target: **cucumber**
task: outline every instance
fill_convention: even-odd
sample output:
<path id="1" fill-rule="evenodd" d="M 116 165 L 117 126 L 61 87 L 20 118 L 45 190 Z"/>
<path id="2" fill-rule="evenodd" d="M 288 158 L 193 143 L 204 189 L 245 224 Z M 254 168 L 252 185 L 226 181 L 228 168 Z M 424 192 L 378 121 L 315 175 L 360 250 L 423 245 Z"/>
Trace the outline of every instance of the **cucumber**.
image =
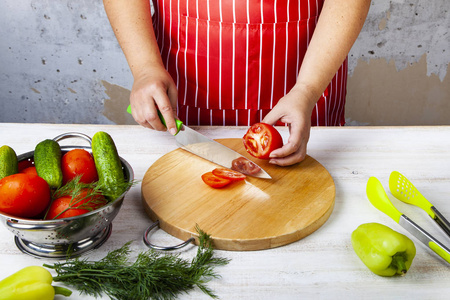
<path id="1" fill-rule="evenodd" d="M 118 152 L 112 137 L 107 132 L 100 131 L 95 133 L 92 139 L 92 152 L 94 159 L 99 179 L 99 184 L 102 189 L 104 195 L 110 198 L 110 200 L 114 200 L 121 196 L 126 190 L 125 178 Z"/>
<path id="2" fill-rule="evenodd" d="M 51 188 L 57 188 L 61 186 L 63 178 L 61 166 L 61 159 L 62 153 L 59 144 L 53 140 L 47 139 L 36 145 L 34 153 L 34 162 L 38 176 L 46 180 Z"/>
<path id="3" fill-rule="evenodd" d="M 5 145 L 1 147 L 0 148 L 0 179 L 4 178 L 4 177 L 18 173 L 18 159 L 16 154 L 14 150 L 10 147 L 6 145 Z"/>

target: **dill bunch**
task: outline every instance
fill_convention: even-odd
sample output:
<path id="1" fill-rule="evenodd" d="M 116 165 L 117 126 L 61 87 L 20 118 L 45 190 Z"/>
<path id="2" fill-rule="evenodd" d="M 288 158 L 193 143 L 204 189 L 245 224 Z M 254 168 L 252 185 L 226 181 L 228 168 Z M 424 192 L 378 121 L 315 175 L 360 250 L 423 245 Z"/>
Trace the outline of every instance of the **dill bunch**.
<path id="1" fill-rule="evenodd" d="M 104 293 L 112 299 L 122 300 L 175 299 L 179 294 L 188 292 L 197 287 L 212 298 L 217 298 L 213 291 L 206 286 L 209 281 L 220 276 L 214 271 L 214 267 L 228 264 L 228 259 L 214 257 L 211 237 L 196 226 L 199 236 L 199 246 L 195 257 L 190 261 L 181 258 L 176 254 L 163 254 L 152 249 L 144 252 L 139 253 L 134 263 L 129 262 L 130 248 L 130 241 L 118 249 L 111 251 L 102 259 L 98 261 L 93 261 L 77 258 L 60 263 L 56 263 L 52 265 L 44 264 L 44 267 L 56 270 L 57 275 L 52 280 L 62 282 L 78 290 L 83 294 L 99 297 Z"/>
<path id="2" fill-rule="evenodd" d="M 92 183 L 85 183 L 81 182 L 81 175 L 78 175 L 64 185 L 55 190 L 52 195 L 52 199 L 55 199 L 64 196 L 70 195 L 74 198 L 80 194 L 81 190 L 86 189 L 92 190 L 91 191 L 88 197 L 101 195 L 106 197 L 110 201 L 116 200 L 109 192 L 108 188 L 103 184 L 101 184 L 97 181 Z M 117 188 L 124 192 L 139 182 L 135 180 L 131 181 L 124 180 L 124 181 L 116 184 Z"/>

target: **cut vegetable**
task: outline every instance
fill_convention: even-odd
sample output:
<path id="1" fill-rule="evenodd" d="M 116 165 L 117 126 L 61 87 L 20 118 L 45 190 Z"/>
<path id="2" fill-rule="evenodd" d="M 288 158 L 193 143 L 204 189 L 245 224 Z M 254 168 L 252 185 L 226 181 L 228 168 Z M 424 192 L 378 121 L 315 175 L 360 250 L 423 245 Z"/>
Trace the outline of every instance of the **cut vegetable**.
<path id="1" fill-rule="evenodd" d="M 222 178 L 228 179 L 232 181 L 238 181 L 246 179 L 246 175 L 245 175 L 241 173 L 230 169 L 224 168 L 217 168 L 212 171 L 212 173 L 216 176 Z"/>
<path id="2" fill-rule="evenodd" d="M 264 123 L 256 123 L 249 128 L 247 132 L 243 137 L 243 141 L 246 151 L 253 156 L 260 159 L 269 159 L 269 156 L 272 151 L 282 147 L 283 145 L 283 141 L 281 136 L 279 132 L 272 126 L 268 124 Z"/>
<path id="3" fill-rule="evenodd" d="M 208 172 L 202 175 L 202 180 L 208 185 L 213 188 L 221 188 L 231 183 L 231 180 L 229 179 L 219 177 L 215 175 L 211 172 Z"/>

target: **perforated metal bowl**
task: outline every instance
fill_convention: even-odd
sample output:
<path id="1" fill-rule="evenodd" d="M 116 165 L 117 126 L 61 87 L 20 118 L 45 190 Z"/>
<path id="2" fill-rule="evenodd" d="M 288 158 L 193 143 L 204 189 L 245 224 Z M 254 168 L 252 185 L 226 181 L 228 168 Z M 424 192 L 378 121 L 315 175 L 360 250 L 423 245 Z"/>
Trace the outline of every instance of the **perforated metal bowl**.
<path id="1" fill-rule="evenodd" d="M 15 235 L 15 242 L 18 248 L 23 252 L 32 256 L 38 257 L 59 258 L 74 257 L 82 254 L 88 251 L 99 248 L 110 236 L 112 228 L 112 222 L 118 213 L 122 205 L 125 195 L 128 191 L 127 189 L 121 196 L 102 207 L 98 209 L 79 216 L 53 220 L 42 220 L 19 218 L 4 213 L 0 213 L 0 220 L 6 227 L 10 231 Z M 134 174 L 132 168 L 127 161 L 120 157 L 124 174 L 127 181 L 131 183 L 134 179 Z M 55 142 L 63 139 L 76 137 L 81 138 L 91 143 L 91 138 L 81 133 L 74 132 L 70 132 L 61 135 L 54 138 Z M 80 148 L 88 151 L 92 150 L 90 146 L 61 146 L 62 154 L 74 149 Z M 33 158 L 34 150 L 17 156 L 19 161 L 27 160 Z"/>

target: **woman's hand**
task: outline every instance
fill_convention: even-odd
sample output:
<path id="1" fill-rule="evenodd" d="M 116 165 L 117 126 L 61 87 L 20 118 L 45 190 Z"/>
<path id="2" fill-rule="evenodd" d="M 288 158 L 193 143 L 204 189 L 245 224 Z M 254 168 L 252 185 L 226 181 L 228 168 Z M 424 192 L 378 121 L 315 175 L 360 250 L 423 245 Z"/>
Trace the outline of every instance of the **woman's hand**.
<path id="1" fill-rule="evenodd" d="M 168 129 L 172 134 L 176 134 L 176 126 L 175 121 L 177 97 L 177 89 L 171 77 L 164 67 L 153 29 L 150 2 L 146 1 L 112 0 L 103 0 L 106 12 L 110 21 L 112 28 L 125 55 L 135 80 L 131 92 L 130 99 L 132 114 L 137 123 L 145 127 L 158 130 L 166 130 L 158 116 L 157 109 L 159 109 L 164 118 Z"/>
<path id="2" fill-rule="evenodd" d="M 311 94 L 309 97 L 306 89 L 298 88 L 294 87 L 288 94 L 283 97 L 265 117 L 262 122 L 274 125 L 278 120 L 289 125 L 290 136 L 287 142 L 282 148 L 272 151 L 269 162 L 275 164 L 282 166 L 292 165 L 301 161 L 306 157 L 307 145 L 310 136 L 311 120 L 311 114 L 316 101 Z"/>
<path id="3" fill-rule="evenodd" d="M 348 54 L 362 27 L 370 6 L 371 0 L 356 0 L 352 1 L 336 0 L 329 0 L 324 3 L 317 25 L 301 66 L 296 84 L 288 94 L 279 100 L 276 106 L 266 116 L 262 121 L 272 125 L 279 121 L 289 124 L 290 130 L 290 136 L 288 141 L 283 147 L 272 152 L 270 162 L 282 166 L 291 165 L 301 161 L 305 158 L 307 145 L 310 133 L 312 111 L 321 94 L 325 89 Z"/>
<path id="4" fill-rule="evenodd" d="M 130 100 L 132 115 L 136 122 L 145 127 L 161 131 L 169 130 L 172 135 L 177 132 L 175 123 L 177 96 L 177 88 L 170 74 L 162 67 L 157 66 L 150 69 L 144 74 L 135 77 L 135 80 L 131 91 Z M 164 118 L 167 128 L 163 125 L 158 116 L 158 108 Z"/>

